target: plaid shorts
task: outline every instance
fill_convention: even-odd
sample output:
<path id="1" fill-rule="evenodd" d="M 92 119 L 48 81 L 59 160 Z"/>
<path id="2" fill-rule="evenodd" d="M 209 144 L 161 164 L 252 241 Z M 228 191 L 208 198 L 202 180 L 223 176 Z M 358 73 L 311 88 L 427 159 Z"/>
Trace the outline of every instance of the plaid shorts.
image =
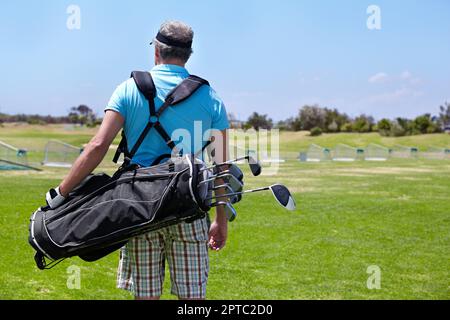
<path id="1" fill-rule="evenodd" d="M 121 249 L 117 281 L 118 288 L 131 291 L 135 297 L 144 298 L 157 297 L 161 296 L 165 274 L 165 261 L 168 260 L 171 282 L 171 293 L 182 299 L 204 299 L 206 295 L 206 287 L 209 270 L 208 247 L 208 229 L 207 218 L 194 221 L 192 224 L 182 223 L 148 233 L 130 240 L 126 246 Z"/>

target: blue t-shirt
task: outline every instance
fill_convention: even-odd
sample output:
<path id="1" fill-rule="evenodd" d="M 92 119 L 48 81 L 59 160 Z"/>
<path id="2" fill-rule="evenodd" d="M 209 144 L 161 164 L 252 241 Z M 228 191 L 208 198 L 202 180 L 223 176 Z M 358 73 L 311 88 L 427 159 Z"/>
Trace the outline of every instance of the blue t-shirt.
<path id="1" fill-rule="evenodd" d="M 160 118 L 160 122 L 177 146 L 178 151 L 182 149 L 185 154 L 198 152 L 209 139 L 211 129 L 224 130 L 229 128 L 226 109 L 222 101 L 211 87 L 204 85 L 188 99 L 167 109 Z M 131 78 L 117 87 L 104 111 L 112 110 L 121 114 L 125 120 L 124 128 L 130 152 L 150 119 L 149 105 L 143 94 L 139 91 L 133 79 Z M 157 65 L 150 71 L 154 81 L 157 92 L 155 103 L 156 111 L 160 108 L 169 92 L 190 75 L 185 68 L 174 65 Z M 144 166 L 150 166 L 161 154 L 170 154 L 171 150 L 154 128 L 149 133 L 131 162 Z"/>

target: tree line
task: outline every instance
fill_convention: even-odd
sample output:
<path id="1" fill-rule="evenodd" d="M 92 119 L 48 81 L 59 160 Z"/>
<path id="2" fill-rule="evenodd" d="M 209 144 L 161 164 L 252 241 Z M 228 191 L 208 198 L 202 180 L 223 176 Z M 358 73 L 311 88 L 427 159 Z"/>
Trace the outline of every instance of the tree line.
<path id="1" fill-rule="evenodd" d="M 354 132 L 361 133 L 374 132 L 378 132 L 383 136 L 401 136 L 421 134 L 438 133 L 443 131 L 450 126 L 450 103 L 446 102 L 444 105 L 440 106 L 440 111 L 438 115 L 424 114 L 413 119 L 409 119 L 400 117 L 393 119 L 384 118 L 377 121 L 370 115 L 362 114 L 353 118 L 337 110 L 315 105 L 306 105 L 301 108 L 297 116 L 276 123 L 267 115 L 254 112 L 242 126 L 246 129 L 252 128 L 257 129 L 270 129 L 275 128 L 286 131 L 310 131 L 312 135 L 319 135 L 323 133 Z"/>
<path id="2" fill-rule="evenodd" d="M 97 117 L 92 109 L 86 105 L 83 104 L 76 107 L 72 107 L 69 111 L 67 116 L 35 115 L 22 114 L 12 115 L 4 114 L 0 113 L 0 125 L 3 123 L 27 123 L 33 125 L 60 124 L 77 124 L 83 126 L 93 127 L 98 125 L 101 123 L 101 119 Z"/>
<path id="3" fill-rule="evenodd" d="M 362 114 L 353 118 L 338 110 L 316 105 L 306 105 L 301 108 L 296 116 L 276 123 L 266 114 L 260 114 L 255 112 L 243 123 L 239 121 L 231 114 L 229 115 L 230 121 L 234 127 L 242 127 L 245 129 L 253 128 L 257 130 L 262 129 L 269 129 L 276 128 L 285 131 L 310 131 L 312 136 L 324 133 L 355 132 L 359 133 L 374 132 L 378 132 L 383 136 L 401 136 L 432 133 L 439 133 L 450 127 L 450 103 L 446 102 L 440 107 L 440 111 L 438 115 L 424 114 L 413 119 L 409 119 L 400 117 L 393 119 L 384 118 L 377 121 L 370 115 Z M 42 125 L 49 124 L 75 124 L 92 127 L 100 124 L 102 119 L 97 117 L 92 109 L 86 105 L 80 105 L 70 109 L 67 116 L 51 116 L 19 114 L 17 115 L 9 115 L 0 113 L 0 125 L 3 123 L 15 123 L 19 122 Z"/>

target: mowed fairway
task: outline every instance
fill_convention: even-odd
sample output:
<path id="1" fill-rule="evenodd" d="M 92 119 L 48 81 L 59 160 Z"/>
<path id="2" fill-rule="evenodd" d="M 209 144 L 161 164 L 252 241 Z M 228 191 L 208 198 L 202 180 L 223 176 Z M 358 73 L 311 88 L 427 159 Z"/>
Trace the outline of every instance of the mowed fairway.
<path id="1" fill-rule="evenodd" d="M 291 161 L 281 165 L 277 175 L 256 178 L 246 175 L 246 187 L 250 188 L 279 182 L 287 185 L 294 194 L 298 205 L 297 212 L 288 212 L 277 206 L 269 193 L 248 195 L 237 207 L 239 217 L 230 225 L 228 245 L 224 251 L 211 254 L 211 263 L 208 299 L 450 299 L 450 160 L 393 160 L 382 163 L 357 162 L 351 163 L 303 163 Z M 133 299 L 130 294 L 115 288 L 115 282 L 118 253 L 95 263 L 86 263 L 77 258 L 64 261 L 53 270 L 39 271 L 33 262 L 33 251 L 27 242 L 29 217 L 38 206 L 43 204 L 45 192 L 59 183 L 66 171 L 59 169 L 46 169 L 42 172 L 0 172 L 0 299 Z M 33 147 L 33 139 L 45 141 L 45 135 L 6 134 L 0 127 L 0 138 Z M 71 290 L 67 288 L 68 268 L 74 265 L 81 268 L 81 290 Z M 381 270 L 381 290 L 368 290 L 367 283 L 369 266 L 378 266 Z M 443 135 L 438 138 L 441 144 L 450 144 L 449 138 Z M 173 299 L 169 294 L 170 282 L 166 281 L 165 298 Z M 299 136 L 300 144 L 315 142 L 308 137 L 306 142 Z M 79 143 L 86 143 L 89 137 L 85 134 Z M 425 139 L 422 135 L 417 142 L 426 145 Z M 339 135 L 332 135 L 332 141 L 339 141 Z M 112 173 L 112 167 L 104 165 L 107 172 Z M 363 134 L 356 138 L 367 140 Z M 326 136 L 318 139 L 326 143 Z"/>

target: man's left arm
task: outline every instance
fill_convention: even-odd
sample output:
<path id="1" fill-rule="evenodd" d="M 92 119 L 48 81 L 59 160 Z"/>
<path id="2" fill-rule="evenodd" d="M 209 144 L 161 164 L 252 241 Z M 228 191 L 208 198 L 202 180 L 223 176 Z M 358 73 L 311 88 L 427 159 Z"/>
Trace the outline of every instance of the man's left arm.
<path id="1" fill-rule="evenodd" d="M 225 247 L 228 236 L 228 220 L 225 212 L 223 206 L 216 206 L 216 216 L 210 228 L 209 237 L 209 245 L 212 250 L 219 251 Z M 214 131 L 212 135 L 214 141 L 210 149 L 214 149 L 214 156 L 212 156 L 214 163 L 222 163 L 227 161 L 229 157 L 228 134 L 226 129 L 221 131 Z M 221 197 L 227 192 L 223 189 L 215 190 L 215 196 L 217 197 L 217 201 L 228 201 L 228 197 Z M 225 184 L 220 179 L 214 184 L 217 186 Z"/>
<path id="2" fill-rule="evenodd" d="M 118 112 L 112 111 L 106 111 L 105 115 L 99 130 L 92 140 L 88 144 L 80 156 L 75 162 L 67 177 L 62 182 L 59 187 L 60 194 L 65 197 L 76 187 L 90 174 L 94 171 L 104 158 L 111 144 L 124 124 L 124 118 Z"/>

